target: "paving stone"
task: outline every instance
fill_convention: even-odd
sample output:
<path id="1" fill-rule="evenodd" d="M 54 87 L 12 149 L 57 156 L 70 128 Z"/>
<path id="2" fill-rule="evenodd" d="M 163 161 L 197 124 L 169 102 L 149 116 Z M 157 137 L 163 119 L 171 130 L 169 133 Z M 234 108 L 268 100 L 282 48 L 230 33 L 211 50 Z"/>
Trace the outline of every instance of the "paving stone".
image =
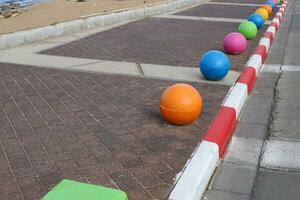
<path id="1" fill-rule="evenodd" d="M 285 199 L 294 200 L 298 200 L 299 198 L 300 177 L 300 173 L 292 173 L 276 171 L 271 171 L 263 169 L 259 169 L 261 170 L 258 170 L 257 176 L 253 190 L 252 196 L 252 200 L 280 200 Z"/>
<path id="2" fill-rule="evenodd" d="M 238 137 L 251 138 L 249 139 L 261 140 L 261 141 L 265 138 L 267 131 L 267 125 L 264 125 L 256 123 L 249 123 L 246 121 L 239 121 L 235 130 L 234 134 Z M 245 120 L 247 120 L 246 118 Z"/>
<path id="3" fill-rule="evenodd" d="M 227 192 L 214 190 L 209 190 L 211 191 L 208 191 L 205 198 L 203 199 L 208 200 L 248 200 L 251 198 L 247 195 L 241 194 L 231 192 Z"/>
<path id="4" fill-rule="evenodd" d="M 232 138 L 227 150 L 225 157 L 224 155 L 224 160 L 228 162 L 233 162 L 233 163 L 249 165 L 257 166 L 258 164 L 262 146 L 263 146 L 263 140 L 247 138 L 239 137 L 234 135 Z"/>
<path id="5" fill-rule="evenodd" d="M 174 182 L 174 178 L 189 158 L 218 109 L 229 88 L 228 86 L 211 85 L 196 83 L 190 83 L 201 92 L 204 104 L 202 116 L 192 124 L 185 126 L 175 126 L 165 123 L 161 118 L 159 112 L 159 98 L 164 89 L 175 82 L 169 81 L 84 73 L 40 68 L 0 63 L 0 70 L 0 119 L 3 124 L 7 135 L 0 138 L 4 152 L 0 152 L 0 171 L 2 180 L 6 183 L 13 184 L 12 174 L 16 177 L 18 185 L 25 200 L 40 198 L 54 186 L 64 178 L 122 189 L 127 192 L 132 200 L 151 199 L 162 199 L 166 197 Z M 0 188 L 0 194 L 19 193 L 18 189 L 12 185 L 8 192 L 4 192 L 9 188 Z M 1 113 L 10 113 L 7 117 Z"/>
<path id="6" fill-rule="evenodd" d="M 299 101 L 300 97 L 298 93 L 299 89 L 299 82 L 298 77 L 300 73 L 298 72 L 283 72 L 278 82 L 277 88 L 277 92 L 278 98 L 274 108 L 273 116 L 273 120 L 271 134 L 273 136 L 282 139 L 292 139 L 290 140 L 300 139 L 300 132 L 298 128 L 298 123 L 300 118 L 297 112 L 295 111 L 300 109 L 299 105 L 295 102 Z"/>
<path id="7" fill-rule="evenodd" d="M 252 186 L 254 182 L 256 174 L 256 166 L 245 165 L 233 163 L 225 162 L 223 162 L 218 168 L 216 172 L 216 176 L 214 178 L 212 182 L 212 189 L 215 190 L 219 190 L 228 192 L 232 192 L 241 194 L 250 195 L 251 193 Z"/>
<path id="8" fill-rule="evenodd" d="M 233 23 L 215 22 L 180 19 L 167 19 L 149 18 L 127 24 L 113 29 L 98 33 L 88 37 L 60 46 L 40 52 L 44 54 L 83 58 L 90 58 L 104 60 L 124 61 L 151 64 L 176 66 L 191 67 L 198 67 L 199 57 L 207 51 L 212 49 L 219 50 L 223 50 L 222 44 L 220 43 L 227 34 L 237 29 L 239 23 Z M 229 55 L 231 63 L 231 70 L 240 71 L 250 57 L 263 33 L 267 26 L 259 31 L 256 38 L 248 41 L 248 48 L 242 55 L 238 56 Z M 214 9 L 209 9 L 209 13 L 214 13 Z M 252 7 L 249 7 L 249 13 L 251 13 Z"/>

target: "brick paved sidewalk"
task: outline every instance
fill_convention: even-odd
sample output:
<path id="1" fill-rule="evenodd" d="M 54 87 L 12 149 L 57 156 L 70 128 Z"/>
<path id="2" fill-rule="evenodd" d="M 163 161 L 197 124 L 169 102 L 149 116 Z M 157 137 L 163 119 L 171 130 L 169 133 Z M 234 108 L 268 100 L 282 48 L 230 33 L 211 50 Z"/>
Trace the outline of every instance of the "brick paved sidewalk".
<path id="1" fill-rule="evenodd" d="M 181 171 L 183 166 L 200 140 L 208 125 L 217 111 L 229 88 L 225 86 L 202 84 L 192 84 L 202 93 L 204 108 L 201 118 L 189 126 L 174 126 L 164 123 L 159 114 L 159 98 L 163 90 L 173 82 L 167 81 L 75 72 L 0 63 L 0 148 L 0 199 L 10 200 L 15 199 L 31 200 L 38 199 L 44 195 L 63 178 L 92 183 L 105 186 L 119 188 L 127 192 L 131 200 L 155 199 L 164 199 L 169 192 L 176 174 Z"/>

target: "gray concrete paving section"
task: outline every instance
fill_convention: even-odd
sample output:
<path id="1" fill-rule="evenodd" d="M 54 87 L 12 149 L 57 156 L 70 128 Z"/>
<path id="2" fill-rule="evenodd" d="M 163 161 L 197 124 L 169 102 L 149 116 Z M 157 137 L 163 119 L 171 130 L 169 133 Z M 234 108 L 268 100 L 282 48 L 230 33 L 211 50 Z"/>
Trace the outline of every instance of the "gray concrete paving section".
<path id="1" fill-rule="evenodd" d="M 262 152 L 260 164 L 254 185 L 251 197 L 251 200 L 280 200 L 284 199 L 295 200 L 299 200 L 300 176 L 300 165 L 299 158 L 300 154 L 299 150 L 300 144 L 300 132 L 299 123 L 300 119 L 298 115 L 300 108 L 298 104 L 300 97 L 299 93 L 300 91 L 299 86 L 300 82 L 299 78 L 300 72 L 296 72 L 300 63 L 298 59 L 300 53 L 299 49 L 300 39 L 299 35 L 300 29 L 299 15 L 300 1 L 291 1 L 290 4 L 289 9 L 293 11 L 288 13 L 287 19 L 291 18 L 292 19 L 289 31 L 288 39 L 286 48 L 279 49 L 274 53 L 277 54 L 281 51 L 284 52 L 284 56 L 283 61 L 277 63 L 282 65 L 282 70 L 274 92 L 275 92 L 274 104 L 272 110 L 270 119 L 268 140 L 266 141 Z M 280 41 L 286 43 L 282 37 Z"/>
<path id="2" fill-rule="evenodd" d="M 177 175 L 183 168 L 196 146 L 198 145 L 226 95 L 230 87 L 195 83 L 191 84 L 202 94 L 203 106 L 202 116 L 188 126 L 176 126 L 168 124 L 161 118 L 159 110 L 159 100 L 162 93 L 168 86 L 177 82 L 111 75 L 76 72 L 12 64 L 0 63 L 0 184 L 0 200 L 35 200 L 40 199 L 55 185 L 63 179 L 68 179 L 121 189 L 127 193 L 130 200 L 161 200 L 166 199 Z"/>
<path id="3" fill-rule="evenodd" d="M 282 184 L 284 184 L 290 179 L 286 179 L 281 183 L 279 182 L 281 174 L 275 171 L 274 177 L 270 174 L 266 174 L 266 169 L 256 167 L 259 165 L 261 153 L 263 149 L 264 140 L 267 138 L 270 127 L 270 121 L 272 121 L 270 114 L 274 109 L 275 98 L 276 92 L 275 88 L 278 83 L 280 69 L 284 56 L 286 41 L 288 37 L 289 30 L 287 30 L 291 21 L 291 16 L 284 18 L 285 23 L 277 34 L 274 42 L 270 49 L 269 56 L 263 69 L 263 73 L 259 74 L 254 91 L 248 99 L 245 107 L 242 113 L 225 156 L 217 170 L 205 195 L 204 200 L 242 199 L 262 200 L 285 199 L 290 199 L 282 196 L 273 193 L 288 193 L 290 190 L 283 191 L 290 185 L 290 183 L 280 188 Z M 296 191 L 291 194 L 292 199 L 299 190 L 299 184 L 296 178 L 289 180 L 294 184 L 291 188 Z M 273 64 L 280 67 L 276 70 L 271 70 Z M 287 178 L 289 176 L 284 174 L 281 178 Z M 271 162 L 275 160 L 271 158 Z M 299 196 L 295 199 L 300 199 Z M 269 148 L 271 152 L 273 149 Z"/>
<path id="4" fill-rule="evenodd" d="M 237 199 L 242 200 L 250 199 L 253 184 L 255 180 L 256 172 L 263 143 L 268 128 L 269 116 L 272 107 L 273 95 L 273 89 L 275 86 L 279 75 L 274 73 L 263 73 L 258 78 L 256 86 L 253 93 L 248 99 L 238 124 L 234 132 L 234 135 L 223 160 L 219 166 L 204 197 L 205 200 L 219 200 L 230 199 L 234 200 Z"/>
<path id="5" fill-rule="evenodd" d="M 249 196 L 241 194 L 235 193 L 227 192 L 212 190 L 208 192 L 209 198 L 209 200 L 221 200 L 219 199 L 226 200 L 249 200 Z"/>
<path id="6" fill-rule="evenodd" d="M 295 1 L 295 6 L 291 5 L 294 9 L 292 22 L 290 30 L 289 35 L 288 43 L 284 60 L 284 64 L 287 65 L 300 65 L 299 54 L 300 56 L 299 48 L 300 50 L 300 6 L 300 2 L 299 1 Z"/>
<path id="7" fill-rule="evenodd" d="M 238 18 L 245 19 L 258 8 L 260 7 L 258 6 L 251 6 L 231 5 L 223 5 L 205 4 L 177 13 L 176 14 L 176 15 L 180 15 L 208 17 L 215 17 L 234 18 Z"/>
<path id="8" fill-rule="evenodd" d="M 299 87 L 300 83 L 300 72 L 283 72 L 279 80 L 277 87 L 277 101 L 276 106 L 273 113 L 273 122 L 271 132 L 271 136 L 282 139 L 293 139 L 300 140 L 300 131 L 299 127 L 300 117 L 299 113 L 300 109 L 299 100 L 300 102 L 300 91 Z"/>
<path id="9" fill-rule="evenodd" d="M 199 58 L 204 52 L 214 49 L 219 50 L 223 50 L 222 43 L 224 37 L 231 32 L 237 30 L 238 23 L 213 22 L 178 19 L 166 19 L 150 18 L 135 22 L 92 35 L 88 37 L 51 49 L 42 52 L 43 54 L 85 58 L 133 62 L 151 64 L 178 66 L 191 67 L 197 67 Z M 236 56 L 229 56 L 232 63 L 231 70 L 241 71 L 243 66 L 251 55 L 263 33 L 266 27 L 260 31 L 255 39 L 248 41 L 248 48 L 242 55 Z"/>
<path id="10" fill-rule="evenodd" d="M 300 176 L 300 174 L 298 173 L 281 172 L 262 169 L 261 168 L 258 172 L 257 177 L 253 191 L 253 193 L 252 200 L 299 200 Z"/>

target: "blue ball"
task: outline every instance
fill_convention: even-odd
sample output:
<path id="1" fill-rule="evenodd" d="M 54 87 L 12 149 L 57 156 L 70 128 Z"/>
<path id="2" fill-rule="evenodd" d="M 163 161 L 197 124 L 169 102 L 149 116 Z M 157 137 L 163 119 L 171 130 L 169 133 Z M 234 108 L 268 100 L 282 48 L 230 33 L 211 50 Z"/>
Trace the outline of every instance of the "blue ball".
<path id="1" fill-rule="evenodd" d="M 263 17 L 259 14 L 253 13 L 255 14 L 251 14 L 248 18 L 248 21 L 250 21 L 254 23 L 256 25 L 257 29 L 261 29 L 259 28 L 263 27 L 264 23 L 264 21 Z"/>
<path id="2" fill-rule="evenodd" d="M 266 1 L 265 4 L 267 4 L 271 6 L 272 8 L 273 13 L 274 12 L 276 8 L 276 4 L 275 6 L 274 2 L 270 1 Z"/>
<path id="3" fill-rule="evenodd" d="M 230 67 L 230 62 L 228 58 L 223 52 L 215 50 L 213 50 L 206 52 L 200 59 L 199 64 L 200 70 L 203 75 L 206 79 L 211 80 L 217 81 L 222 79 L 226 76 L 229 71 Z"/>

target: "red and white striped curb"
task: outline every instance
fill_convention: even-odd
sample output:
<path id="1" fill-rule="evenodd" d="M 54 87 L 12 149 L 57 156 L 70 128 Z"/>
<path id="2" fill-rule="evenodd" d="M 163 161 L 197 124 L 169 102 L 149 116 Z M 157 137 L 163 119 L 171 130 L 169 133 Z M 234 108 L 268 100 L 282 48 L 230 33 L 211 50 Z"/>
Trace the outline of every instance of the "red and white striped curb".
<path id="1" fill-rule="evenodd" d="M 285 0 L 273 19 L 270 25 L 264 34 L 253 54 L 248 61 L 236 83 L 230 90 L 220 110 L 211 123 L 202 141 L 186 165 L 182 173 L 178 175 L 177 182 L 170 194 L 169 200 L 199 200 L 205 191 L 210 180 L 219 161 L 223 156 L 237 122 L 237 119 L 247 98 L 247 96 L 251 94 L 256 81 L 256 77 L 267 56 L 268 51 L 281 22 L 284 14 L 288 5 L 288 1 Z"/>

